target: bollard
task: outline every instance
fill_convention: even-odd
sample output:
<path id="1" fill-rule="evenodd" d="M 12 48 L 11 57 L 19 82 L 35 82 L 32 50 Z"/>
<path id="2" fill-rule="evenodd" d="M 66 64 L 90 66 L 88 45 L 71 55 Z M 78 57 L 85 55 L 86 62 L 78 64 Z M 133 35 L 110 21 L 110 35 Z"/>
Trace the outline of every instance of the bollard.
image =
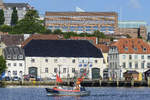
<path id="1" fill-rule="evenodd" d="M 148 83 L 147 83 L 150 88 L 150 77 L 148 77 Z"/>
<path id="2" fill-rule="evenodd" d="M 117 88 L 119 85 L 119 80 L 117 80 Z"/>
<path id="3" fill-rule="evenodd" d="M 134 86 L 134 79 L 132 79 L 131 82 L 131 86 Z"/>
<path id="4" fill-rule="evenodd" d="M 100 88 L 102 83 L 101 79 L 100 78 L 99 83 Z"/>

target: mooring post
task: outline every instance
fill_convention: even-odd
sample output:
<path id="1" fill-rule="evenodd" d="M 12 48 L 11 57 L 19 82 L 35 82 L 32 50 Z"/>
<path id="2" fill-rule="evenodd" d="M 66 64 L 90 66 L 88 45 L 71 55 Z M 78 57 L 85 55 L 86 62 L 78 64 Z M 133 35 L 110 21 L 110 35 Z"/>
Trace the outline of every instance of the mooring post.
<path id="1" fill-rule="evenodd" d="M 134 86 L 134 79 L 132 79 L 131 82 L 131 86 Z"/>
<path id="2" fill-rule="evenodd" d="M 119 85 L 119 80 L 117 78 L 117 88 Z"/>
<path id="3" fill-rule="evenodd" d="M 147 83 L 150 88 L 150 77 L 148 77 L 148 82 Z"/>
<path id="4" fill-rule="evenodd" d="M 100 88 L 101 86 L 101 82 L 102 82 L 100 78 L 99 83 Z"/>

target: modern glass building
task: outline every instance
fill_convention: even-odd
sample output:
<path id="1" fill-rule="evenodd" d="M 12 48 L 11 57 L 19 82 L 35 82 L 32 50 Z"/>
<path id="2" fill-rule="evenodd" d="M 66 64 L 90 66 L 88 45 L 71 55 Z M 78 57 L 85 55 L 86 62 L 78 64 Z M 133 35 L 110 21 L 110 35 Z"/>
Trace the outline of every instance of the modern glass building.
<path id="1" fill-rule="evenodd" d="M 119 21 L 118 23 L 118 27 L 121 28 L 140 28 L 142 26 L 147 26 L 147 23 L 144 21 Z"/>
<path id="2" fill-rule="evenodd" d="M 111 34 L 115 33 L 118 26 L 118 14 L 114 12 L 46 12 L 45 15 L 45 26 L 49 29 L 53 30 L 57 29 L 61 29 L 63 32 L 67 32 L 71 31 L 79 33 L 87 32 L 88 33 L 93 33 L 93 31 L 98 30 L 105 33 L 106 34 Z"/>

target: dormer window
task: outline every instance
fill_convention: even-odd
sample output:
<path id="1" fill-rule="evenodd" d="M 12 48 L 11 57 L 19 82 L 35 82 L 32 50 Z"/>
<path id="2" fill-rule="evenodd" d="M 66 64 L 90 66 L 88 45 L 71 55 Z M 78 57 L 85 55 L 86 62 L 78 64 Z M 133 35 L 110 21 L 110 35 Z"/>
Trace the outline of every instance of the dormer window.
<path id="1" fill-rule="evenodd" d="M 128 51 L 128 47 L 125 47 L 125 51 Z"/>
<path id="2" fill-rule="evenodd" d="M 17 55 L 13 55 L 13 59 L 17 59 Z"/>
<path id="3" fill-rule="evenodd" d="M 11 59 L 11 56 L 9 55 L 7 55 L 7 59 Z"/>
<path id="4" fill-rule="evenodd" d="M 18 57 L 19 59 L 23 59 L 23 55 L 19 55 Z"/>
<path id="5" fill-rule="evenodd" d="M 137 48 L 134 48 L 134 51 L 137 51 Z"/>
<path id="6" fill-rule="evenodd" d="M 147 49 L 145 48 L 143 48 L 143 50 L 145 53 Z"/>

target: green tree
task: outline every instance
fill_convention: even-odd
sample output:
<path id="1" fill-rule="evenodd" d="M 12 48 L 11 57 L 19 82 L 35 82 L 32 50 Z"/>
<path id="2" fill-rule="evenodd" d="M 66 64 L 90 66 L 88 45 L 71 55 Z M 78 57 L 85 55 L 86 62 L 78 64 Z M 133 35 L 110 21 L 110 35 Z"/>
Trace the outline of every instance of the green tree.
<path id="1" fill-rule="evenodd" d="M 57 29 L 53 31 L 53 34 L 62 34 L 62 31 L 59 29 Z"/>
<path id="2" fill-rule="evenodd" d="M 106 38 L 105 34 L 104 33 L 99 31 L 100 30 L 96 30 L 95 32 L 94 30 L 94 35 L 99 38 Z"/>
<path id="3" fill-rule="evenodd" d="M 43 21 L 39 20 L 38 12 L 35 10 L 29 10 L 26 14 L 24 18 L 17 23 L 16 26 L 15 26 L 12 28 L 12 32 L 9 33 L 14 34 L 31 34 L 38 33 L 42 33 L 46 32 L 46 28 L 43 26 L 43 24 L 44 26 Z"/>
<path id="4" fill-rule="evenodd" d="M 127 38 L 131 38 L 131 37 L 128 33 L 126 36 Z"/>
<path id="5" fill-rule="evenodd" d="M 0 27 L 0 31 L 6 33 L 7 32 L 11 32 L 11 28 L 12 30 L 11 26 L 5 25 L 1 25 Z"/>
<path id="6" fill-rule="evenodd" d="M 6 66 L 6 60 L 2 57 L 4 56 L 0 56 L 0 75 L 5 71 L 7 67 Z"/>
<path id="7" fill-rule="evenodd" d="M 11 18 L 11 24 L 12 26 L 17 24 L 18 20 L 18 14 L 15 6 L 13 9 L 13 10 Z"/>
<path id="8" fill-rule="evenodd" d="M 3 9 L 0 9 L 0 25 L 3 25 L 5 20 L 4 13 Z"/>

